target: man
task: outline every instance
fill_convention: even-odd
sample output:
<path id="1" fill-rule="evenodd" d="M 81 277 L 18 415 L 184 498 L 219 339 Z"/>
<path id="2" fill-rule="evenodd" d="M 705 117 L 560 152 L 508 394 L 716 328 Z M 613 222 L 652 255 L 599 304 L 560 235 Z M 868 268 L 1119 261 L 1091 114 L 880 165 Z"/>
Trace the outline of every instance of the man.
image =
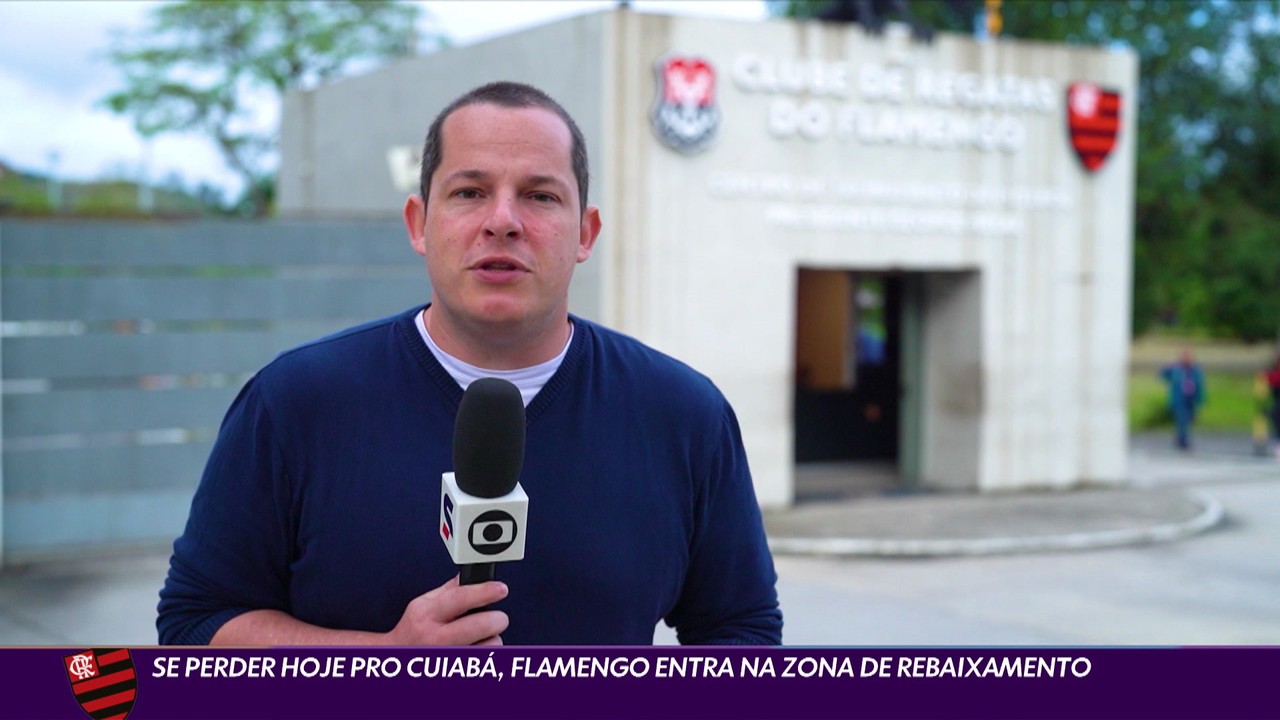
<path id="1" fill-rule="evenodd" d="M 1276 458 L 1280 460 L 1280 354 L 1277 354 L 1273 361 L 1272 366 L 1262 375 L 1269 395 L 1269 404 L 1267 408 L 1267 415 L 1270 426 L 1273 445 L 1273 452 Z"/>
<path id="2" fill-rule="evenodd" d="M 1205 399 L 1204 377 L 1201 368 L 1194 361 L 1191 348 L 1184 348 L 1181 353 L 1179 362 L 1165 366 L 1161 371 L 1161 376 L 1168 385 L 1168 399 L 1170 410 L 1175 422 L 1175 445 L 1182 450 L 1191 450 L 1191 427 L 1194 423 L 1196 412 Z"/>
<path id="3" fill-rule="evenodd" d="M 713 383 L 680 363 L 612 331 L 568 314 L 568 288 L 575 264 L 588 260 L 601 226 L 599 210 L 587 204 L 586 146 L 574 121 L 555 101 L 530 86 L 499 82 L 470 91 L 436 116 L 425 142 L 419 195 L 407 199 L 403 214 L 412 246 L 426 261 L 432 295 L 430 304 L 285 352 L 248 382 L 228 412 L 192 505 L 187 527 L 175 546 L 156 621 L 162 644 L 649 644 L 660 619 L 675 627 L 681 643 L 779 644 L 782 630 L 773 569 L 735 415 Z M 450 471 L 453 421 L 465 385 L 480 376 L 504 377 L 519 386 L 526 405 L 527 441 L 521 484 L 530 496 L 524 561 L 499 564 L 497 581 L 459 587 L 455 567 L 437 534 L 441 472 Z"/>

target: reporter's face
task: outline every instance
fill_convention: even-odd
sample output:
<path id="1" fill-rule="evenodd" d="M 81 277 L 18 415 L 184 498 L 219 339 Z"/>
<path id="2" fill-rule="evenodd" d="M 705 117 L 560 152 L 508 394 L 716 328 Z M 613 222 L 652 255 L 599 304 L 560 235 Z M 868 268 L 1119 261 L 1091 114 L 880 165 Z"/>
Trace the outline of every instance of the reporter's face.
<path id="1" fill-rule="evenodd" d="M 461 107 L 444 120 L 441 131 L 442 158 L 430 181 L 421 235 L 413 240 L 414 248 L 425 257 L 432 288 L 433 309 L 448 313 L 451 319 L 475 326 L 534 328 L 564 319 L 573 266 L 588 259 L 600 226 L 596 208 L 581 209 L 570 158 L 572 138 L 566 125 L 555 113 L 539 108 L 507 108 L 485 103 Z"/>

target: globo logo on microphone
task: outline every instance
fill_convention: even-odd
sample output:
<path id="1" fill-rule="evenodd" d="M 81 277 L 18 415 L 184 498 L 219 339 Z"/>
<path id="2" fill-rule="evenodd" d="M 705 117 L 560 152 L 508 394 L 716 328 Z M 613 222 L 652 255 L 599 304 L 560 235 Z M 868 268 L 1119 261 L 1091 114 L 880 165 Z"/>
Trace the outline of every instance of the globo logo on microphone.
<path id="1" fill-rule="evenodd" d="M 478 552 L 487 556 L 498 555 L 512 546 L 518 534 L 518 525 L 514 517 L 502 510 L 492 510 L 481 513 L 471 525 L 468 539 L 471 547 Z"/>
<path id="2" fill-rule="evenodd" d="M 528 502 L 527 496 L 518 482 L 510 493 L 496 498 L 480 498 L 464 493 L 459 489 L 453 471 L 442 474 L 441 493 L 441 514 L 440 535 L 456 565 L 521 560 L 524 556 Z"/>

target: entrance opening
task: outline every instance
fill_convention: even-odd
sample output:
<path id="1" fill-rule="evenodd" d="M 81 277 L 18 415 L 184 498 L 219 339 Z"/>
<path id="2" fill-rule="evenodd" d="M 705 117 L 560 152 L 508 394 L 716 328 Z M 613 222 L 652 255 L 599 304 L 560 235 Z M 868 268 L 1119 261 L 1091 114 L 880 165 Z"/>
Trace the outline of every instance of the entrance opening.
<path id="1" fill-rule="evenodd" d="M 797 502 L 802 502 L 897 490 L 905 487 L 899 465 L 902 444 L 903 276 L 896 273 L 800 268 L 797 282 L 794 417 Z"/>

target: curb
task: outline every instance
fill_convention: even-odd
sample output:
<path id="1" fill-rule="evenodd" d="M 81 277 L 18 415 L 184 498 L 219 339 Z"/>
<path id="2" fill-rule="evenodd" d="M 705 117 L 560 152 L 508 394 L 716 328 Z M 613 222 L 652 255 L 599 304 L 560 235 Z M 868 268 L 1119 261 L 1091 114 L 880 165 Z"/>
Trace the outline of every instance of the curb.
<path id="1" fill-rule="evenodd" d="M 769 547 L 775 554 L 835 557 L 871 556 L 912 557 L 947 556 L 976 556 L 1043 552 L 1087 550 L 1177 540 L 1201 533 L 1221 523 L 1226 512 L 1218 499 L 1199 491 L 1191 491 L 1186 494 L 1201 505 L 1201 510 L 1196 516 L 1185 521 L 1138 528 L 1038 536 L 977 538 L 972 539 L 780 538 L 770 538 Z"/>

